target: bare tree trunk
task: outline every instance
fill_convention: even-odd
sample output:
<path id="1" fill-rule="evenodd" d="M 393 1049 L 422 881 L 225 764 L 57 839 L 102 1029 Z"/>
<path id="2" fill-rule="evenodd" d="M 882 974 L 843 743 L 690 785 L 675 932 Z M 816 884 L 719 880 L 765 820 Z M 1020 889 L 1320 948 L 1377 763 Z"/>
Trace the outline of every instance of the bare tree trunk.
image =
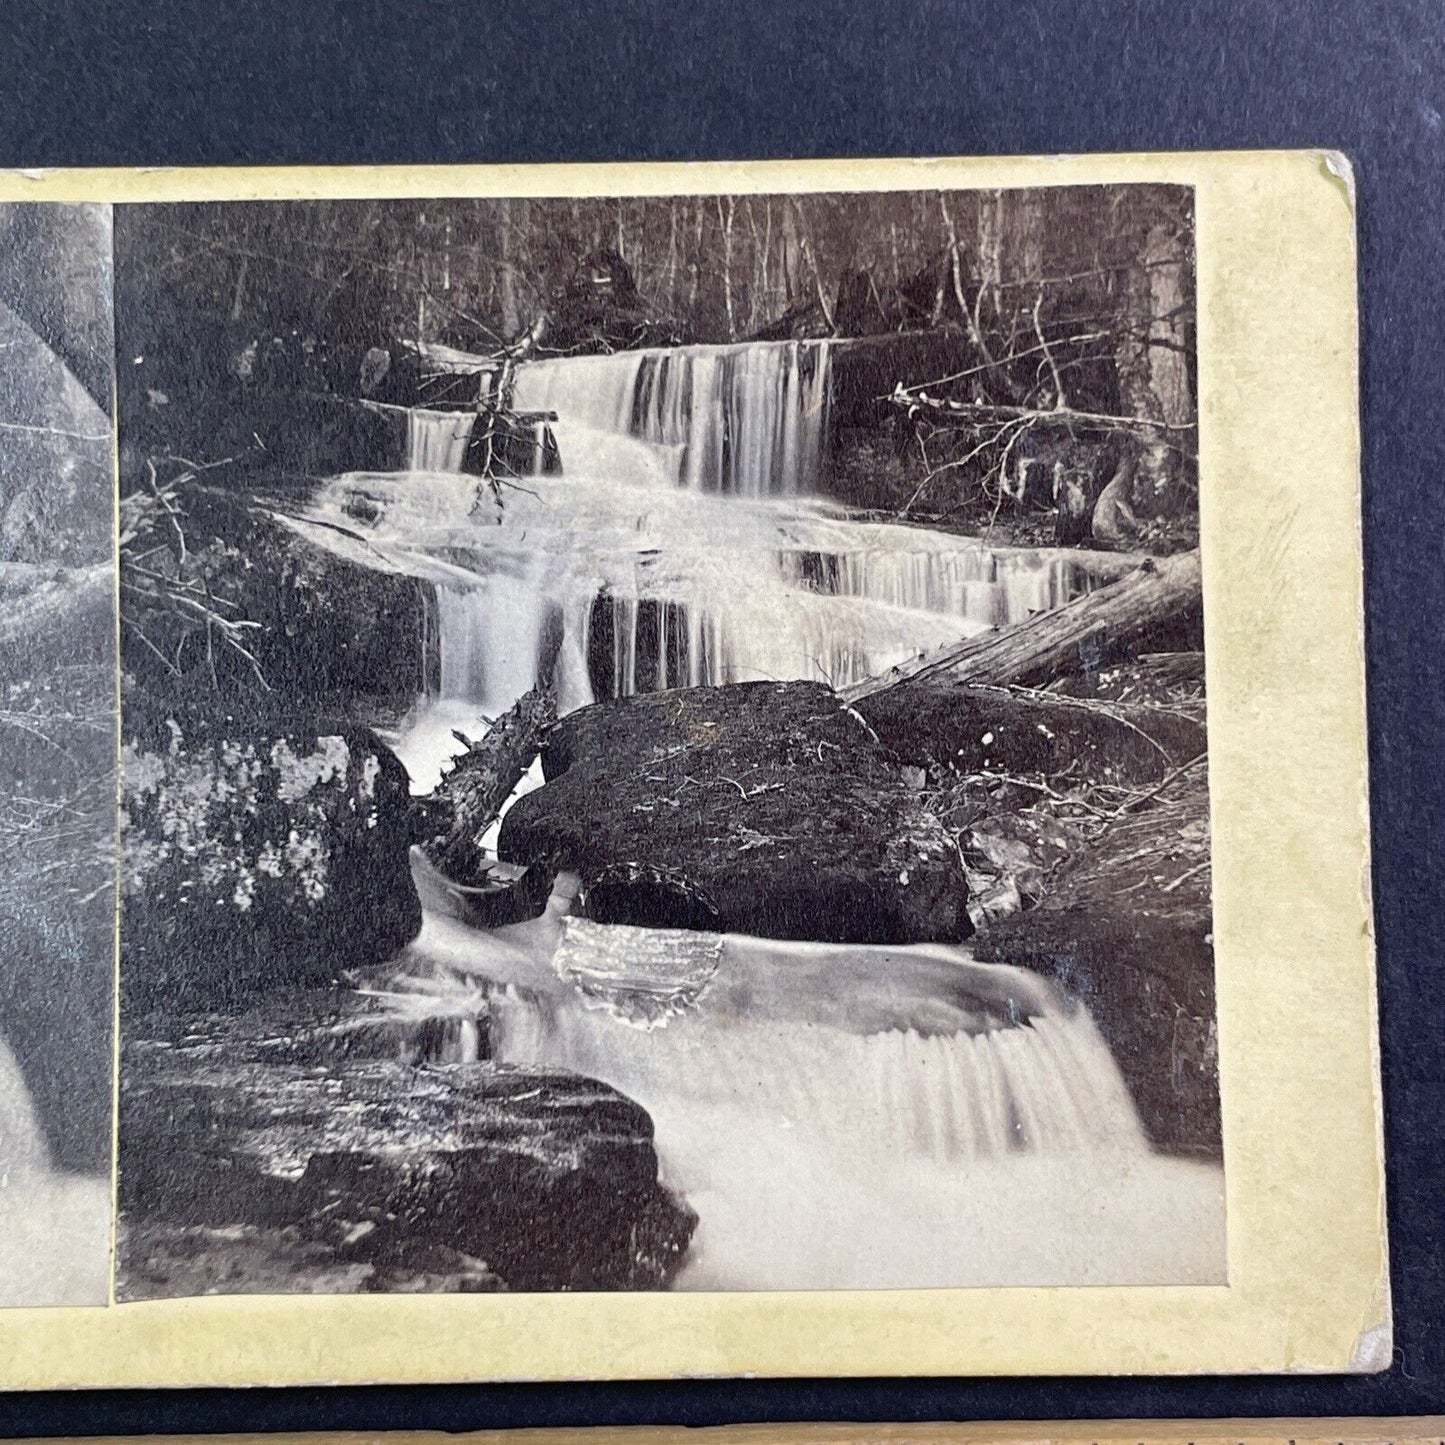
<path id="1" fill-rule="evenodd" d="M 249 255 L 243 255 L 236 280 L 230 312 L 230 318 L 232 322 L 239 322 L 243 316 L 246 285 L 250 259 Z"/>
<path id="2" fill-rule="evenodd" d="M 748 294 L 748 333 L 756 332 L 764 312 L 765 299 L 766 257 L 762 239 L 751 197 L 745 197 L 744 205 L 752 241 L 752 264 Z"/>
<path id="3" fill-rule="evenodd" d="M 765 209 L 765 227 L 763 245 L 761 278 L 765 294 L 764 305 L 764 314 L 776 314 L 776 309 L 773 304 L 773 283 L 771 277 L 771 255 L 773 239 L 773 216 L 771 198 L 767 198 Z"/>
<path id="4" fill-rule="evenodd" d="M 719 223 L 723 233 L 724 252 L 723 280 L 728 336 L 730 341 L 736 337 L 732 283 L 733 229 L 736 202 L 734 197 L 728 197 L 728 206 L 725 219 L 722 198 L 718 197 L 717 204 Z"/>
<path id="5" fill-rule="evenodd" d="M 1149 229 L 1137 262 L 1123 274 L 1122 327 L 1115 354 L 1123 410 L 1179 429 L 1193 420 L 1193 406 L 1188 377 L 1186 324 L 1190 284 L 1183 238 L 1167 225 L 1157 224 Z M 1181 453 L 1161 435 L 1142 447 L 1132 498 L 1133 505 L 1149 516 L 1171 509 L 1182 470 Z"/>
<path id="6" fill-rule="evenodd" d="M 510 342 L 520 330 L 520 322 L 513 257 L 513 231 L 512 202 L 506 198 L 498 201 L 499 227 L 501 314 L 504 341 Z"/>
<path id="7" fill-rule="evenodd" d="M 895 666 L 885 673 L 842 690 L 839 695 L 850 704 L 910 679 L 945 674 L 968 682 L 998 686 L 1035 685 L 1096 666 L 1150 630 L 1199 609 L 1202 600 L 1200 558 L 1197 550 L 1147 562 L 1121 579 L 1067 605 L 1010 627 L 981 634 Z"/>
<path id="8" fill-rule="evenodd" d="M 784 203 L 781 232 L 781 251 L 782 271 L 785 294 L 785 310 L 789 310 L 799 302 L 802 290 L 802 250 L 797 215 L 793 207 Z"/>
<path id="9" fill-rule="evenodd" d="M 802 254 L 808 265 L 817 299 L 829 332 L 834 329 L 833 313 L 825 291 L 812 234 L 800 201 L 797 197 L 793 197 L 793 205 L 796 210 L 801 240 Z"/>
<path id="10" fill-rule="evenodd" d="M 678 259 L 678 203 L 675 199 L 669 205 L 669 237 L 667 271 L 667 306 L 669 314 L 676 314 L 676 286 Z"/>
<path id="11" fill-rule="evenodd" d="M 1003 234 L 1004 253 L 1000 267 L 1003 279 L 1034 281 L 1041 279 L 1044 273 L 1044 192 L 1037 188 L 1000 193 L 1004 221 Z"/>
<path id="12" fill-rule="evenodd" d="M 695 230 L 690 268 L 690 280 L 688 306 L 689 316 L 689 325 L 695 325 L 695 320 L 698 297 L 702 248 L 705 217 L 704 202 L 700 197 L 696 202 L 695 217 Z"/>
<path id="13" fill-rule="evenodd" d="M 999 311 L 999 291 L 1003 278 L 1004 227 L 1004 204 L 1002 191 L 994 190 L 981 195 L 978 219 L 978 243 L 977 250 L 981 292 L 990 304 L 995 316 Z"/>

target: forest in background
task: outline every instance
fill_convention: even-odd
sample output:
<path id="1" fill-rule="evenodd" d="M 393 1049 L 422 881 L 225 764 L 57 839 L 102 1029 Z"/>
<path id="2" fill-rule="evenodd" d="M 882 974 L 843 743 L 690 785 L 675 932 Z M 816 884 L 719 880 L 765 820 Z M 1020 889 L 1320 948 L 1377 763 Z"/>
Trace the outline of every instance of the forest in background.
<path id="1" fill-rule="evenodd" d="M 994 511 L 1007 495 L 1051 508 L 1059 487 L 1052 464 L 1081 443 L 1090 453 L 1084 490 L 1091 505 L 1126 446 L 1140 472 L 1131 503 L 1145 515 L 1192 510 L 1196 481 L 1192 193 L 1184 187 L 1120 186 L 867 194 L 195 204 L 125 208 L 118 223 L 118 293 L 122 402 L 143 382 L 130 410 L 154 409 L 156 394 L 203 408 L 231 391 L 299 388 L 417 403 L 416 343 L 503 358 L 762 339 L 933 337 L 930 347 L 901 359 L 883 353 L 839 419 L 889 434 L 881 451 L 866 437 L 856 468 L 865 478 L 840 490 L 858 504 L 940 515 L 962 502 Z M 169 380 L 156 384 L 149 364 L 160 357 Z"/>

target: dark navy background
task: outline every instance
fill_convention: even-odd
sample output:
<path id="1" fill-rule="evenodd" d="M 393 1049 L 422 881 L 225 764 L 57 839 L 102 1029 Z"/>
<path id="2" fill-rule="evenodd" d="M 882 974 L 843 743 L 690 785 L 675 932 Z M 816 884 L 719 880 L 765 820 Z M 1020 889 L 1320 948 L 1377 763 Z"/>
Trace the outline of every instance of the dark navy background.
<path id="1" fill-rule="evenodd" d="M 980 3 L 687 0 L 539 3 L 216 0 L 201 4 L 10 0 L 0 11 L 0 166 L 507 161 L 865 156 L 1301 146 L 1344 148 L 1357 165 L 1363 291 L 1366 520 L 1375 865 L 1382 993 L 1397 1348 L 1392 1372 L 1375 1378 L 1241 1378 L 1205 1380 L 758 1382 L 0 1396 L 0 1434 L 416 1427 L 449 1429 L 550 1424 L 1183 1415 L 1410 1413 L 1445 1410 L 1445 1295 L 1441 1275 L 1445 1135 L 1445 948 L 1445 710 L 1442 606 L 1445 602 L 1445 364 L 1445 4 L 1405 0 L 984 0 Z"/>

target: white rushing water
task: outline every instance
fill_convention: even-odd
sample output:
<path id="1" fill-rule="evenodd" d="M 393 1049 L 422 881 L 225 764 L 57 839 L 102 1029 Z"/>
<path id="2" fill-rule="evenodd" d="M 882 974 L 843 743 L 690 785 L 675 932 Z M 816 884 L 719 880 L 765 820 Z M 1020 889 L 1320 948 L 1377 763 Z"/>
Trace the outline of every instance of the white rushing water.
<path id="1" fill-rule="evenodd" d="M 642 1104 L 653 1119 L 662 1177 L 700 1216 L 677 1288 L 688 1289 L 797 1289 L 1222 1282 L 1225 1258 L 1222 1177 L 1217 1167 L 1152 1154 L 1117 1066 L 1085 1011 L 1027 972 L 974 962 L 967 947 L 829 945 L 569 923 L 560 940 L 532 924 L 482 934 L 451 917 L 424 862 L 417 864 L 427 922 L 405 961 L 412 970 L 451 979 L 437 1006 L 477 1010 L 476 981 L 484 979 L 492 1054 L 503 1061 L 556 1066 L 600 1079 Z"/>
<path id="2" fill-rule="evenodd" d="M 1085 1011 L 1023 973 L 976 963 L 966 949 L 843 947 L 579 926 L 479 932 L 450 915 L 418 864 L 427 919 L 407 966 L 457 981 L 461 999 L 489 998 L 491 1049 L 501 1059 L 556 1065 L 601 1079 L 641 1102 L 653 1118 L 663 1175 L 701 1217 L 679 1284 L 687 1288 L 908 1287 L 988 1284 L 1218 1282 L 1225 1276 L 1220 1170 L 1152 1154 L 1118 1070 Z M 564 713 L 608 695 L 759 679 L 813 679 L 841 687 L 946 642 L 1064 604 L 1087 584 L 1064 554 L 993 549 L 978 540 L 853 516 L 814 495 L 824 449 L 829 359 L 825 343 L 782 343 L 546 361 L 518 367 L 513 402 L 520 411 L 553 412 L 563 474 L 531 477 L 494 495 L 485 482 L 458 474 L 471 424 L 465 414 L 413 414 L 409 474 L 352 474 L 332 480 L 314 500 L 314 539 L 367 565 L 388 565 L 436 584 L 440 642 L 440 695 L 424 700 L 396 743 L 418 792 L 435 787 L 444 759 L 544 676 L 552 677 Z M 458 1047 L 475 1048 L 483 1033 L 463 1018 Z"/>
<path id="3" fill-rule="evenodd" d="M 547 360 L 518 367 L 513 400 L 518 411 L 556 412 L 558 445 L 564 457 L 593 448 L 592 438 L 628 436 L 652 445 L 676 484 L 688 489 L 756 499 L 808 493 L 815 486 L 822 457 L 828 399 L 828 342 L 780 342 L 631 351 L 602 356 Z"/>
<path id="4" fill-rule="evenodd" d="M 104 1302 L 108 1291 L 111 1224 L 110 1179 L 64 1174 L 53 1170 L 48 1148 L 18 1064 L 0 1034 L 0 1306 L 95 1304 Z"/>
<path id="5" fill-rule="evenodd" d="M 415 407 L 408 412 L 408 470 L 412 472 L 437 473 L 459 473 L 462 469 L 466 451 L 475 421 L 474 413 L 463 411 L 434 411 Z"/>

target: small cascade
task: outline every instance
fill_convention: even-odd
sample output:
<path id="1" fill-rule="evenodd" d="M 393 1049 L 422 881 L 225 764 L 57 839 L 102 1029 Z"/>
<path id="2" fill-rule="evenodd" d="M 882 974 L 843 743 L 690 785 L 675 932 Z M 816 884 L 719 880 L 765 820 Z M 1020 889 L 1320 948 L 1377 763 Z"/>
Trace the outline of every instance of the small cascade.
<path id="1" fill-rule="evenodd" d="M 476 420 L 475 413 L 468 411 L 436 411 L 414 408 L 408 411 L 408 434 L 407 443 L 408 471 L 428 473 L 458 473 L 462 471 L 467 447 Z"/>
<path id="2" fill-rule="evenodd" d="M 570 444 L 573 458 L 588 451 L 586 435 L 634 438 L 654 446 L 653 457 L 667 456 L 672 481 L 686 489 L 755 499 L 790 496 L 811 491 L 816 482 L 826 436 L 829 378 L 828 342 L 762 343 L 625 352 L 604 356 L 554 359 L 524 364 L 517 369 L 513 401 L 520 410 L 558 413 L 557 437 L 566 469 Z"/>
<path id="3" fill-rule="evenodd" d="M 543 676 L 549 665 L 547 642 L 552 611 L 547 605 L 545 593 L 533 577 L 503 571 L 479 578 L 472 586 L 443 585 L 437 589 L 440 659 L 440 696 L 443 701 L 479 704 L 489 716 L 504 711 Z"/>
<path id="4" fill-rule="evenodd" d="M 796 584 L 825 595 L 865 598 L 914 611 L 955 616 L 997 628 L 1025 621 L 1034 613 L 1059 607 L 1087 589 L 1087 579 L 1070 559 L 1059 554 L 1034 551 L 994 551 L 982 546 L 907 546 L 862 548 L 838 553 L 794 552 L 780 555 L 779 566 Z"/>
<path id="5" fill-rule="evenodd" d="M 604 1081 L 645 1106 L 652 1119 L 662 1178 L 700 1215 L 677 1289 L 793 1289 L 1218 1282 L 1224 1259 L 1222 1199 L 1218 1169 L 1152 1154 L 1117 1066 L 1085 1009 L 1058 996 L 1034 975 L 973 961 L 967 948 L 836 946 L 582 924 L 540 968 L 553 982 L 538 992 L 517 983 L 516 946 L 430 909 L 408 966 L 439 971 L 474 1012 L 477 986 L 490 978 L 484 1028 L 492 1057 L 504 1062 L 559 1067 Z M 830 981 L 851 970 L 885 968 L 894 982 L 889 1008 L 906 1017 L 911 1001 L 926 1017 L 940 962 L 956 969 L 979 1000 L 971 1022 L 950 1033 L 868 1025 L 866 1000 L 845 1024 Z M 1031 999 L 1020 1023 L 998 1013 L 1002 999 Z M 768 977 L 789 980 L 782 996 L 757 985 Z"/>
<path id="6" fill-rule="evenodd" d="M 604 1080 L 657 1113 L 672 1111 L 690 1119 L 715 1113 L 760 1114 L 805 1130 L 817 1146 L 866 1153 L 880 1161 L 921 1160 L 955 1164 L 1016 1154 L 1070 1154 L 1106 1147 L 1147 1153 L 1147 1144 L 1122 1076 L 1083 1009 L 973 1033 L 928 1036 L 909 1029 L 861 1034 L 820 1026 L 801 1028 L 794 1022 L 715 1020 L 702 1012 L 644 1030 L 613 1010 L 584 1006 L 537 1011 L 514 993 L 493 1010 L 497 1056 L 511 1062 L 550 1064 Z M 661 1145 L 675 1144 L 678 1159 L 689 1154 L 688 1141 L 659 1139 Z M 759 1107 L 758 1093 L 765 1080 L 767 1096 Z"/>

